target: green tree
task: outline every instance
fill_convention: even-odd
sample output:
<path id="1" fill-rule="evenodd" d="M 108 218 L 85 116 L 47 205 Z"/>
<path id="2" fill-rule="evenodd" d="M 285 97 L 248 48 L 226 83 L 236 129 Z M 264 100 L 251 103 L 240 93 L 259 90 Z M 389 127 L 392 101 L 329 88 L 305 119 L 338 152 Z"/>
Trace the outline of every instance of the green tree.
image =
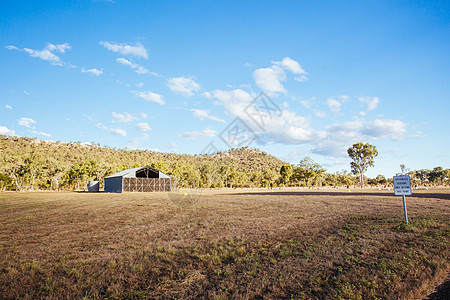
<path id="1" fill-rule="evenodd" d="M 416 177 L 420 182 L 420 185 L 423 185 L 424 183 L 428 178 L 428 176 L 429 170 L 423 169 L 419 170 L 418 169 L 415 173 Z"/>
<path id="2" fill-rule="evenodd" d="M 374 158 L 379 154 L 375 146 L 367 143 L 365 144 L 361 142 L 359 143 L 353 144 L 353 146 L 349 148 L 347 152 L 350 157 L 353 161 L 351 162 L 351 166 L 353 174 L 359 177 L 360 184 L 362 189 L 364 186 L 364 174 L 370 166 L 374 166 Z"/>
<path id="3" fill-rule="evenodd" d="M 4 191 L 11 190 L 13 186 L 14 182 L 14 180 L 13 179 L 9 177 L 4 175 L 5 174 L 0 173 L 0 191 Z"/>
<path id="4" fill-rule="evenodd" d="M 277 178 L 277 174 L 274 170 L 270 169 L 267 169 L 263 171 L 262 187 L 273 187 L 274 183 L 275 182 Z"/>
<path id="5" fill-rule="evenodd" d="M 380 174 L 378 175 L 377 175 L 376 179 L 379 184 L 383 185 L 387 183 L 387 181 L 384 175 Z"/>
<path id="6" fill-rule="evenodd" d="M 302 180 L 305 181 L 306 186 L 309 187 L 309 183 L 315 179 L 317 179 L 317 183 L 321 183 L 323 174 L 324 174 L 325 170 L 320 164 L 316 163 L 308 156 L 307 156 L 303 159 L 302 159 L 298 165 L 299 168 L 296 169 L 295 175 L 295 179 L 298 181 Z"/>
<path id="7" fill-rule="evenodd" d="M 291 177 L 293 173 L 293 169 L 291 165 L 283 165 L 280 170 L 280 173 L 283 184 L 285 184 L 289 182 L 290 178 Z"/>
<path id="8" fill-rule="evenodd" d="M 429 181 L 434 183 L 438 183 L 442 184 L 445 177 L 444 174 L 444 169 L 440 166 L 433 168 L 433 170 L 429 171 L 427 175 Z"/>

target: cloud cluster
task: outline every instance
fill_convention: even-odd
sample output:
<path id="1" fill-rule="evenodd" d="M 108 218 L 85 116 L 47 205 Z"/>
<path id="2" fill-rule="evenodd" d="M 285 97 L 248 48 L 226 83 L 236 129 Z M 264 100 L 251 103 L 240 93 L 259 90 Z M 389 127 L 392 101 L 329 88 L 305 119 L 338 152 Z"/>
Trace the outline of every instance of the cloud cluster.
<path id="1" fill-rule="evenodd" d="M 376 119 L 372 121 L 357 120 L 334 124 L 326 126 L 323 137 L 314 142 L 312 152 L 318 154 L 330 157 L 346 157 L 346 149 L 352 144 L 359 141 L 368 141 L 383 138 L 388 138 L 396 141 L 408 138 L 407 133 L 406 124 L 399 120 L 385 119 Z"/>
<path id="2" fill-rule="evenodd" d="M 207 110 L 195 109 L 191 109 L 195 117 L 199 118 L 200 120 L 204 120 L 206 119 L 215 121 L 223 123 L 225 123 L 225 120 L 218 118 L 212 115 L 211 116 L 211 112 Z"/>
<path id="3" fill-rule="evenodd" d="M 193 139 L 206 138 L 210 138 L 215 137 L 217 132 L 215 130 L 209 129 L 204 129 L 206 130 L 198 131 L 186 132 L 183 134 L 178 137 L 180 137 L 186 139 Z"/>
<path id="4" fill-rule="evenodd" d="M 131 56 L 140 57 L 147 59 L 148 59 L 148 54 L 146 48 L 140 43 L 139 42 L 134 45 L 129 45 L 125 43 L 122 43 L 110 42 L 103 41 L 99 43 L 107 49 L 113 52 L 119 53 L 123 55 L 127 55 Z"/>
<path id="5" fill-rule="evenodd" d="M 131 61 L 124 58 L 117 58 L 116 61 L 117 62 L 123 65 L 129 66 L 131 69 L 135 70 L 136 73 L 141 74 L 150 74 L 156 76 L 158 76 L 158 74 L 150 71 L 144 67 Z"/>
<path id="6" fill-rule="evenodd" d="M 96 123 L 95 126 L 103 130 L 108 131 L 113 134 L 118 135 L 125 137 L 127 136 L 127 134 L 126 130 L 119 128 L 110 128 L 107 126 L 101 123 Z"/>
<path id="7" fill-rule="evenodd" d="M 101 69 L 91 68 L 93 69 L 88 69 L 82 68 L 81 71 L 83 73 L 89 73 L 96 76 L 101 76 L 99 75 L 103 74 L 103 70 Z"/>
<path id="8" fill-rule="evenodd" d="M 119 123 L 128 123 L 137 121 L 143 119 L 147 119 L 147 114 L 143 113 L 144 112 L 138 113 L 130 113 L 126 112 L 122 113 L 112 112 L 112 116 L 114 119 L 112 123 L 118 122 Z M 113 134 L 125 137 L 129 134 L 127 132 L 125 129 L 117 127 L 111 127 L 107 126 L 99 122 L 94 125 L 101 129 L 109 132 Z M 148 132 L 152 130 L 147 122 L 136 123 L 135 130 L 142 132 Z M 148 139 L 148 135 L 144 134 L 139 138 L 134 138 L 127 142 L 131 143 L 131 148 L 135 148 L 139 141 L 143 140 Z M 91 116 L 86 116 L 89 120 L 93 120 Z"/>
<path id="9" fill-rule="evenodd" d="M 34 130 L 37 128 L 33 125 L 35 124 L 39 123 L 38 122 L 30 118 L 23 117 L 18 120 L 18 124 L 27 128 L 28 128 L 31 133 L 48 137 L 51 137 L 51 134 L 41 131 Z"/>
<path id="10" fill-rule="evenodd" d="M 139 97 L 149 102 L 154 102 L 163 105 L 165 104 L 165 101 L 162 99 L 165 98 L 161 95 L 154 93 L 150 91 L 145 92 L 141 91 L 130 91 L 133 93 L 138 97 Z"/>
<path id="11" fill-rule="evenodd" d="M 396 141 L 412 137 L 407 135 L 407 125 L 399 120 L 379 118 L 372 120 L 354 119 L 353 121 L 339 122 L 327 126 L 323 129 L 316 129 L 311 126 L 311 117 L 300 115 L 296 112 L 289 110 L 289 106 L 284 107 L 280 114 L 266 115 L 265 123 L 263 129 L 255 125 L 255 120 L 250 118 L 245 112 L 247 107 L 251 104 L 255 96 L 241 89 L 232 90 L 216 90 L 204 94 L 208 98 L 213 99 L 215 104 L 224 107 L 226 114 L 232 117 L 240 117 L 258 137 L 257 142 L 261 144 L 269 144 L 278 143 L 290 145 L 297 145 L 306 144 L 311 146 L 313 153 L 331 157 L 345 157 L 347 148 L 352 144 L 358 141 L 367 141 L 385 138 Z M 351 100 L 346 94 L 336 97 L 327 99 L 326 104 L 333 113 L 340 113 L 343 105 Z M 375 109 L 379 102 L 378 97 L 369 97 L 359 101 L 366 103 L 370 109 Z M 312 101 L 304 101 L 302 105 L 312 110 Z M 302 69 L 294 64 L 289 67 L 299 73 Z M 413 137 L 419 137 L 423 135 L 420 131 Z M 324 114 L 320 110 L 315 115 Z"/>
<path id="12" fill-rule="evenodd" d="M 367 110 L 370 111 L 374 110 L 378 105 L 379 103 L 379 98 L 377 97 L 359 97 L 359 101 L 362 103 L 367 105 Z"/>
<path id="13" fill-rule="evenodd" d="M 19 125 L 24 126 L 28 128 L 36 128 L 31 124 L 37 124 L 37 121 L 34 120 L 30 118 L 23 117 L 19 119 L 18 122 Z"/>
<path id="14" fill-rule="evenodd" d="M 284 57 L 281 61 L 273 61 L 271 67 L 267 68 L 262 68 L 256 69 L 253 73 L 255 84 L 265 92 L 270 95 L 275 95 L 278 93 L 288 93 L 282 83 L 287 80 L 287 76 L 285 70 L 297 75 L 294 79 L 301 82 L 308 80 L 306 76 L 307 73 L 301 66 L 298 62 L 288 57 Z"/>
<path id="15" fill-rule="evenodd" d="M 0 135 L 6 135 L 13 136 L 15 135 L 15 131 L 10 129 L 5 126 L 0 126 Z"/>
<path id="16" fill-rule="evenodd" d="M 175 77 L 167 80 L 167 85 L 171 90 L 173 92 L 186 96 L 193 96 L 195 92 L 199 91 L 201 87 L 199 83 L 195 81 L 192 77 Z"/>
<path id="17" fill-rule="evenodd" d="M 147 122 L 142 122 L 144 123 L 138 123 L 136 126 L 136 130 L 140 131 L 141 132 L 148 132 L 152 130 L 152 129 Z"/>
<path id="18" fill-rule="evenodd" d="M 110 128 L 110 132 L 114 134 L 119 135 L 125 137 L 127 136 L 127 132 L 123 129 L 119 128 Z"/>
<path id="19" fill-rule="evenodd" d="M 47 137 L 52 137 L 52 135 L 48 133 L 46 133 L 42 131 L 31 130 L 30 132 L 35 134 L 40 135 Z"/>
<path id="20" fill-rule="evenodd" d="M 63 66 L 64 64 L 58 55 L 54 53 L 64 53 L 72 47 L 67 43 L 61 44 L 57 44 L 47 43 L 45 47 L 41 50 L 26 48 L 21 49 L 15 46 L 11 45 L 4 47 L 7 49 L 12 50 L 23 51 L 27 53 L 32 57 L 36 57 L 49 62 L 54 65 Z"/>
<path id="21" fill-rule="evenodd" d="M 147 118 L 147 114 L 143 113 L 137 113 L 131 114 L 127 112 L 121 113 L 112 112 L 112 117 L 121 123 L 127 123 L 131 122 L 136 121 L 142 118 L 142 119 L 146 119 Z"/>

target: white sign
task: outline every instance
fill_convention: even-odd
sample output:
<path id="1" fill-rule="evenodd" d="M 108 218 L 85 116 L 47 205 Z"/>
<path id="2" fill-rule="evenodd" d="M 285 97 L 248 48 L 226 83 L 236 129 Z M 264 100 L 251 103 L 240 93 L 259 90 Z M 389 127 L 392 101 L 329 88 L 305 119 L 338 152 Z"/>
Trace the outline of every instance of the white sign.
<path id="1" fill-rule="evenodd" d="M 410 195 L 412 194 L 411 189 L 410 177 L 408 175 L 404 175 L 402 176 L 394 176 L 393 178 L 395 195 Z"/>

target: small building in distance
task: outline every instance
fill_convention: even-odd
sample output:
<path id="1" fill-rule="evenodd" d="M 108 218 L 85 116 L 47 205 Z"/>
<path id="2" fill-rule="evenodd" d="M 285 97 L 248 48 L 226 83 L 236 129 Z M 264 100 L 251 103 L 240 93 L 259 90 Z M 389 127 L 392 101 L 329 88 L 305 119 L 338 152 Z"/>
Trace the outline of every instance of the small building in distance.
<path id="1" fill-rule="evenodd" d="M 156 169 L 149 166 L 144 166 L 125 170 L 109 176 L 105 178 L 105 192 L 115 193 L 130 192 L 160 192 L 171 191 L 171 177 L 168 175 Z"/>
<path id="2" fill-rule="evenodd" d="M 99 181 L 88 181 L 88 192 L 99 192 Z"/>

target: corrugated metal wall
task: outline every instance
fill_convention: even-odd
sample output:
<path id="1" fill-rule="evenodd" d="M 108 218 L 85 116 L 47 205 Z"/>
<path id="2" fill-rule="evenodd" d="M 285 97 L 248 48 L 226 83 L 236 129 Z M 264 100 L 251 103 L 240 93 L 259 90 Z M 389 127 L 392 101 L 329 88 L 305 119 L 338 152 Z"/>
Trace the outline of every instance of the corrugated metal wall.
<path id="1" fill-rule="evenodd" d="M 105 178 L 105 192 L 116 193 L 121 193 L 123 192 L 122 185 L 122 181 L 123 177 L 113 177 L 111 178 Z"/>

